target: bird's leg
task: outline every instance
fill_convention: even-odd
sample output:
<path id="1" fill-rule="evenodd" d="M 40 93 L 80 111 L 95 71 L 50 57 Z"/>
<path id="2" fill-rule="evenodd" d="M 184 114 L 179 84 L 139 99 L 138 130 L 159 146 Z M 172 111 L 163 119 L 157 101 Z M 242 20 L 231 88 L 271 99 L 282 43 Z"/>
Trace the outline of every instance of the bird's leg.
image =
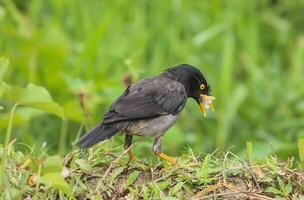
<path id="1" fill-rule="evenodd" d="M 155 154 L 161 158 L 162 158 L 173 164 L 176 164 L 177 161 L 176 158 L 174 158 L 163 153 L 161 153 L 161 148 L 162 136 L 160 136 L 156 138 L 153 146 L 153 151 Z"/>
<path id="2" fill-rule="evenodd" d="M 125 139 L 124 148 L 127 149 L 132 145 L 132 135 L 125 134 Z M 136 161 L 137 159 L 132 153 L 131 149 L 129 149 L 128 152 L 128 154 L 131 160 Z"/>

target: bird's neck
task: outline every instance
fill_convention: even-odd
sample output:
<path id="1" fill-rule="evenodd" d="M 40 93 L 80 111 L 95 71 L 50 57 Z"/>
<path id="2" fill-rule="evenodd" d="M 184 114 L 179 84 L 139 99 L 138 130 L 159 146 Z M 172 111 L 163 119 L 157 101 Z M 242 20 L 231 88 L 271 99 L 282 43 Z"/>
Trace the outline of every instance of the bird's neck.
<path id="1" fill-rule="evenodd" d="M 165 71 L 164 73 L 159 76 L 161 76 L 170 79 L 174 80 L 180 83 L 184 86 L 188 97 L 193 97 L 193 87 L 194 89 L 193 77 L 192 77 L 186 73 L 184 73 L 176 71 Z"/>

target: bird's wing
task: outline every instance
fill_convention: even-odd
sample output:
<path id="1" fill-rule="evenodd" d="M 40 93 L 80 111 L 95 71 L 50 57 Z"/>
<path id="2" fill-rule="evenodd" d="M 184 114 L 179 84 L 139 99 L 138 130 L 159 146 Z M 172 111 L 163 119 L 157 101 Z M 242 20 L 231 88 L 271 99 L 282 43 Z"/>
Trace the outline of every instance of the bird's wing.
<path id="1" fill-rule="evenodd" d="M 156 117 L 161 115 L 172 114 L 177 114 L 183 107 L 186 101 L 187 97 L 185 89 L 183 85 L 178 82 L 166 78 L 158 77 L 157 78 L 145 79 L 130 87 L 126 90 L 122 96 L 118 98 L 116 102 L 114 102 L 109 110 L 106 114 L 102 123 L 106 124 L 121 121 L 142 119 Z"/>

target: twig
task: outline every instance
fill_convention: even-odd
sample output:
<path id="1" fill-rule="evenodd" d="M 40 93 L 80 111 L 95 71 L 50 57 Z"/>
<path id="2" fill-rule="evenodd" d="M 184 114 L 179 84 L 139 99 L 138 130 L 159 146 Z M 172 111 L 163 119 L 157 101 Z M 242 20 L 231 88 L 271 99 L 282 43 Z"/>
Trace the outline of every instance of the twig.
<path id="1" fill-rule="evenodd" d="M 239 194 L 243 194 L 247 196 L 250 198 L 262 200 L 272 200 L 274 199 L 263 195 L 261 195 L 248 191 L 239 190 L 231 185 L 224 183 L 218 183 L 218 184 L 211 186 L 210 186 L 204 190 L 201 191 L 195 195 L 192 199 L 194 200 L 198 200 L 205 199 L 218 196 L 230 195 Z M 232 192 L 227 193 L 215 194 L 203 197 L 204 195 L 213 191 L 215 191 L 223 187 L 224 187 L 232 191 Z"/>
<path id="2" fill-rule="evenodd" d="M 64 166 L 66 167 L 70 167 L 71 162 L 73 159 L 76 153 L 76 151 L 72 151 L 66 155 L 64 159 Z"/>
<path id="3" fill-rule="evenodd" d="M 248 197 L 262 200 L 272 200 L 274 199 L 263 195 L 261 195 L 248 191 L 243 191 L 236 188 L 231 185 L 230 185 L 223 183 L 222 184 L 223 186 L 230 190 L 234 192 L 237 192 L 247 195 Z"/>
<path id="4" fill-rule="evenodd" d="M 236 158 L 245 168 L 250 174 L 251 175 L 253 179 L 255 184 L 260 191 L 261 189 L 261 188 L 255 176 L 248 166 L 247 166 L 245 162 L 243 161 L 237 156 L 233 153 L 229 151 L 228 150 L 227 155 L 230 154 Z"/>
<path id="5" fill-rule="evenodd" d="M 200 200 L 212 198 L 212 197 L 227 196 L 241 194 L 240 192 L 227 192 L 225 193 L 221 193 L 209 195 L 195 200 Z"/>
<path id="6" fill-rule="evenodd" d="M 222 183 L 218 183 L 218 184 L 210 186 L 203 190 L 197 193 L 192 199 L 196 200 L 199 199 L 206 194 L 212 191 L 214 191 L 223 187 L 223 184 Z"/>
<path id="7" fill-rule="evenodd" d="M 113 161 L 112 162 L 101 179 L 95 190 L 96 193 L 98 193 L 99 189 L 107 175 L 108 175 L 113 166 L 113 164 L 121 159 L 123 155 L 124 155 L 134 146 L 132 145 L 121 154 Z"/>
<path id="8" fill-rule="evenodd" d="M 239 169 L 243 169 L 243 165 L 242 167 L 236 167 L 232 169 L 226 169 L 222 171 L 218 174 L 214 175 L 213 179 L 214 178 L 216 178 L 222 176 L 224 172 L 225 173 L 233 170 Z"/>

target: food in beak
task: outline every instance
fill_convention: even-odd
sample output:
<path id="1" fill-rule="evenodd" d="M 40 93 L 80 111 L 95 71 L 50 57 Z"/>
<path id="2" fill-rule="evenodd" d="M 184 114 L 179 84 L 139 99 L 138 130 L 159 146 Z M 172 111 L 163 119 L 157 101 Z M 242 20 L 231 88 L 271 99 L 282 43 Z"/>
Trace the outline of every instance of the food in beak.
<path id="1" fill-rule="evenodd" d="M 212 109 L 210 110 L 214 111 L 214 107 L 212 101 L 216 99 L 214 96 L 210 96 L 201 94 L 200 97 L 201 95 L 200 108 L 202 112 L 203 112 L 205 117 L 207 116 L 207 110 Z"/>

